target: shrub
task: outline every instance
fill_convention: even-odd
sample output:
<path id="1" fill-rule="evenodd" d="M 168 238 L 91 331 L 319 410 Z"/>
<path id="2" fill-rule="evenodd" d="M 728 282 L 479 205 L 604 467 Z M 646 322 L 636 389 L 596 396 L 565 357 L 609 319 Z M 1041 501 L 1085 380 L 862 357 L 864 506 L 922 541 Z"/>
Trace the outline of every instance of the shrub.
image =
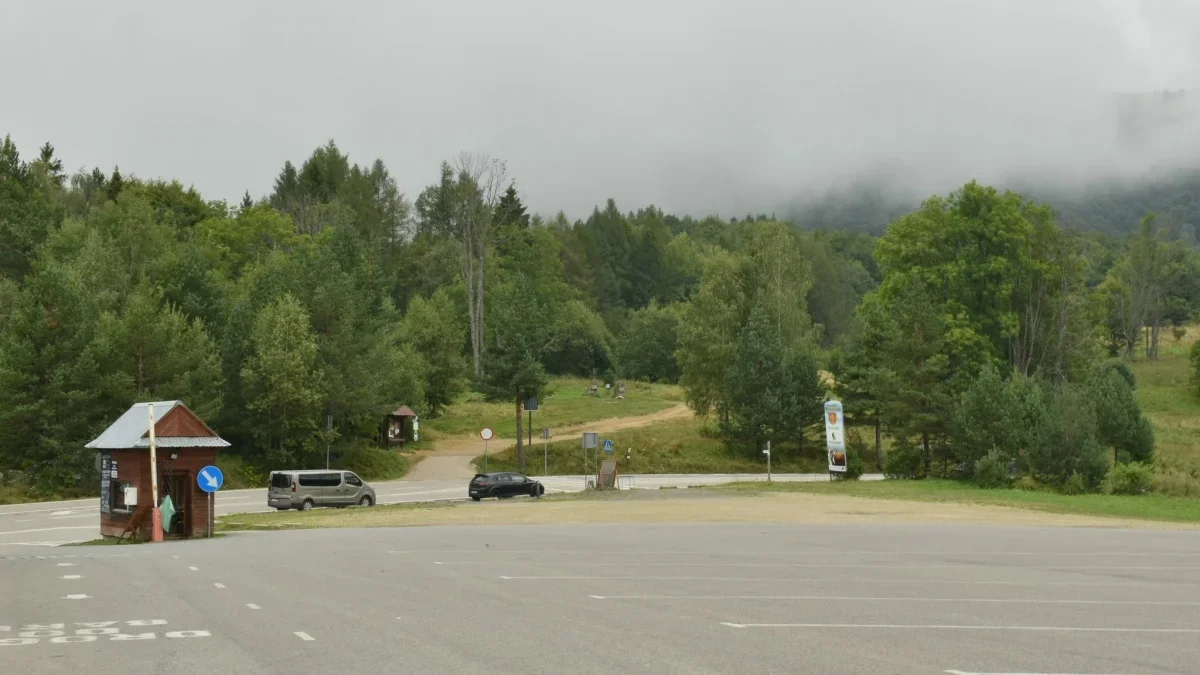
<path id="1" fill-rule="evenodd" d="M 1065 494 L 1070 495 L 1080 495 L 1089 492 L 1089 482 L 1080 472 L 1073 472 L 1067 479 L 1060 490 Z"/>
<path id="2" fill-rule="evenodd" d="M 861 453 L 857 451 L 852 451 L 848 450 L 847 455 L 847 469 L 843 476 L 844 480 L 859 480 L 864 472 L 865 468 Z"/>
<path id="3" fill-rule="evenodd" d="M 1118 464 L 1113 467 L 1105 478 L 1103 484 L 1104 493 L 1112 494 L 1134 495 L 1150 492 L 1155 488 L 1155 478 L 1153 468 L 1148 464 L 1133 462 L 1135 463 Z"/>
<path id="4" fill-rule="evenodd" d="M 1155 476 L 1155 488 L 1158 493 L 1179 497 L 1200 497 L 1200 472 L 1196 471 L 1190 472 L 1169 468 L 1158 472 Z"/>
<path id="5" fill-rule="evenodd" d="M 1200 398 L 1200 339 L 1192 347 L 1190 353 L 1191 371 L 1192 369 L 1191 380 L 1193 393 Z"/>
<path id="6" fill-rule="evenodd" d="M 906 439 L 901 439 L 886 453 L 884 472 L 888 478 L 921 479 L 925 477 L 925 470 L 921 448 L 912 444 Z"/>
<path id="7" fill-rule="evenodd" d="M 1173 326 L 1172 331 L 1173 336 L 1176 342 L 1180 342 L 1187 335 L 1188 331 L 1186 327 L 1182 326 Z"/>
<path id="8" fill-rule="evenodd" d="M 993 449 L 984 457 L 976 461 L 974 468 L 974 476 L 976 484 L 981 488 L 1011 488 L 1011 479 L 1009 469 L 1010 460 L 997 450 Z"/>
<path id="9" fill-rule="evenodd" d="M 865 468 L 863 457 L 868 450 L 866 443 L 858 432 L 853 430 L 848 434 L 847 455 L 847 469 L 844 475 L 845 480 L 859 480 L 864 472 Z"/>
<path id="10" fill-rule="evenodd" d="M 269 472 L 260 467 L 248 462 L 239 455 L 231 454 L 219 454 L 215 465 L 223 472 L 225 489 L 239 489 L 267 487 Z"/>
<path id="11" fill-rule="evenodd" d="M 347 449 L 341 455 L 340 468 L 354 472 L 369 481 L 389 480 L 402 477 L 408 468 L 408 462 L 406 457 L 394 451 L 365 445 Z"/>

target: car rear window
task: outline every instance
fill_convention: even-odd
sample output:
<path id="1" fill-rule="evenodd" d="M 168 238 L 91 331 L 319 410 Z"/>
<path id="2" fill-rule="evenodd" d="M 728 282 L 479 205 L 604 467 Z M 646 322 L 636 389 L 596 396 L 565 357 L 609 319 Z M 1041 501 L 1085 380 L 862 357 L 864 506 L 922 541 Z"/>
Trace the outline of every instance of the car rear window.
<path id="1" fill-rule="evenodd" d="M 287 489 L 291 487 L 291 478 L 289 474 L 281 473 L 273 473 L 271 476 L 271 487 Z"/>

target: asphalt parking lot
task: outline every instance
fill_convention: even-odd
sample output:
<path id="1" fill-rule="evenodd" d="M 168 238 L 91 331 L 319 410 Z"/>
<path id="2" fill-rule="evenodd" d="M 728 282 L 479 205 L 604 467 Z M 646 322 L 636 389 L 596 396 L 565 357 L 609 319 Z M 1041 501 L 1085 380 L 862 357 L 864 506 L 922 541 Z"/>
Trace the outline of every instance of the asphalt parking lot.
<path id="1" fill-rule="evenodd" d="M 501 673 L 996 673 L 1161 675 L 1199 672 L 1200 665 L 1200 538 L 1189 532 L 1079 528 L 1030 528 L 935 525 L 883 526 L 680 525 L 663 524 L 407 528 L 246 533 L 213 540 L 154 545 L 9 549 L 0 558 L 0 673 L 170 673 L 196 668 L 225 674 L 322 672 Z"/>

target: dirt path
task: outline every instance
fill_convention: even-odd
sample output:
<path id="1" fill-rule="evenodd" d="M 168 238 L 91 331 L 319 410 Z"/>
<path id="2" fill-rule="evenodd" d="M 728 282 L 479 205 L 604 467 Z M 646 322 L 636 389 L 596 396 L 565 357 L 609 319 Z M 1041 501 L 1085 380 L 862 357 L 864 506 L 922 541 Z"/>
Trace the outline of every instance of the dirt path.
<path id="1" fill-rule="evenodd" d="M 460 436 L 438 439 L 434 450 L 417 453 L 413 461 L 417 463 L 404 477 L 408 480 L 469 480 L 476 472 L 470 461 L 484 451 L 483 441 L 475 434 L 468 436 Z M 552 441 L 591 430 L 610 432 L 647 426 L 655 423 L 687 418 L 693 414 L 685 404 L 679 404 L 659 411 L 639 416 L 609 418 L 558 429 L 550 436 Z M 517 439 L 505 439 L 497 437 L 488 442 L 488 450 L 494 452 L 501 451 L 515 444 Z"/>

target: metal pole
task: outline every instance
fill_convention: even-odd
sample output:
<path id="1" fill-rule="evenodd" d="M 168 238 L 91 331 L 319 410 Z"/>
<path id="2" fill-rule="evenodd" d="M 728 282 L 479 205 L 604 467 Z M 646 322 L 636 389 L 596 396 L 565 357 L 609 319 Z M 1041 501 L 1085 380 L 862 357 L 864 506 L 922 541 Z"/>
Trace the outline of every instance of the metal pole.
<path id="1" fill-rule="evenodd" d="M 208 537 L 211 538 L 213 533 L 214 511 L 214 493 L 210 492 L 208 494 L 209 498 L 209 502 Z"/>
<path id="2" fill-rule="evenodd" d="M 487 473 L 488 469 L 488 450 L 487 441 L 485 438 L 485 473 Z"/>
<path id="3" fill-rule="evenodd" d="M 548 438 L 544 438 L 544 467 L 543 476 L 548 475 Z"/>
<path id="4" fill-rule="evenodd" d="M 330 470 L 330 452 L 329 433 L 332 428 L 332 413 L 327 413 L 326 419 L 327 423 L 326 430 L 327 430 L 326 443 L 326 454 L 327 464 L 326 469 Z"/>
<path id="5" fill-rule="evenodd" d="M 771 443 L 769 439 L 767 442 L 767 455 L 768 459 L 767 464 L 767 482 L 770 483 L 771 481 Z"/>
<path id="6" fill-rule="evenodd" d="M 528 411 L 528 428 L 529 426 L 528 435 L 528 445 L 531 446 L 532 444 L 532 411 Z"/>
<path id="7" fill-rule="evenodd" d="M 163 542 L 162 518 L 158 503 L 158 484 L 154 408 L 153 404 L 148 404 L 148 428 L 152 500 L 151 505 L 151 542 Z"/>

